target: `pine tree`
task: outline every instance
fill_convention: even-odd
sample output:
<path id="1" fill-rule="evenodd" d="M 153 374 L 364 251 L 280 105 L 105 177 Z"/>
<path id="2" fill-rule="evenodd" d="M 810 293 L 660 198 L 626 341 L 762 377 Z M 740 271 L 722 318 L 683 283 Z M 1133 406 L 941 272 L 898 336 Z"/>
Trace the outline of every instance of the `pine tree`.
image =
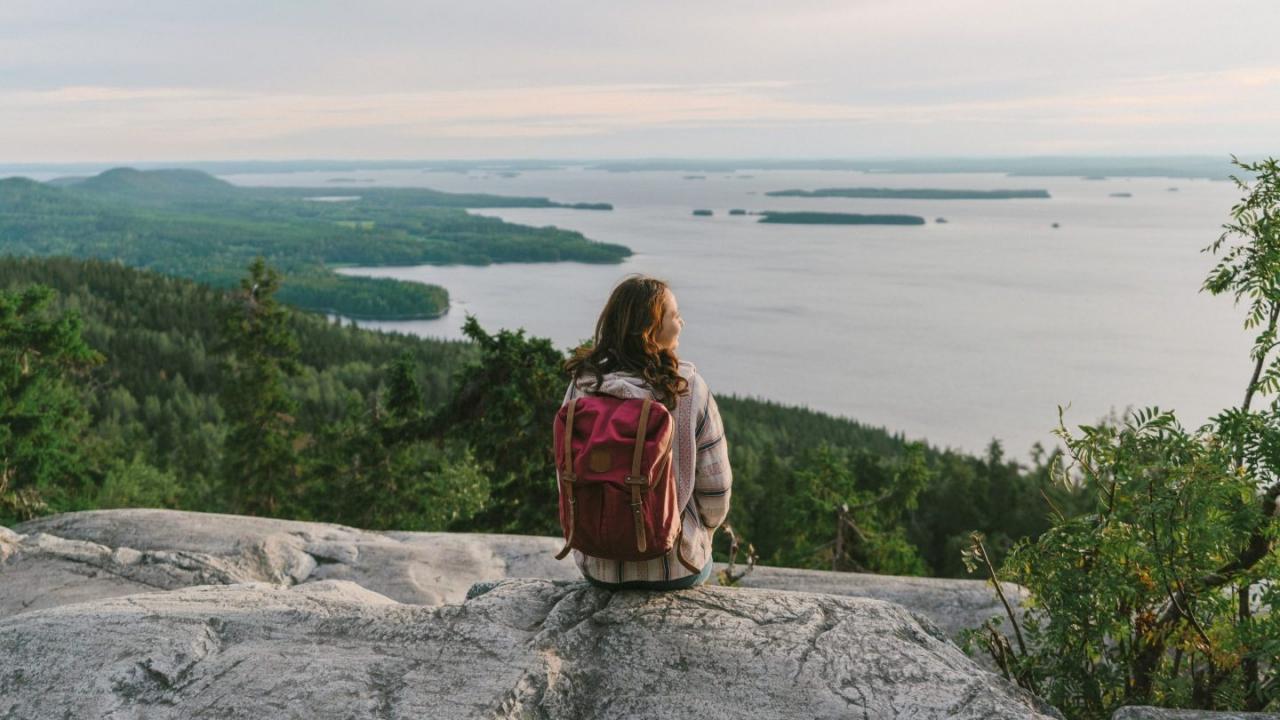
<path id="1" fill-rule="evenodd" d="M 296 445 L 298 434 L 295 426 L 296 403 L 285 390 L 284 378 L 298 372 L 298 342 L 288 326 L 288 311 L 274 299 L 282 281 L 278 273 L 259 258 L 254 261 L 224 316 L 222 346 L 228 378 L 223 391 L 223 402 L 231 428 L 227 436 L 223 466 L 223 477 L 234 511 L 279 516 L 290 508 L 299 479 Z"/>

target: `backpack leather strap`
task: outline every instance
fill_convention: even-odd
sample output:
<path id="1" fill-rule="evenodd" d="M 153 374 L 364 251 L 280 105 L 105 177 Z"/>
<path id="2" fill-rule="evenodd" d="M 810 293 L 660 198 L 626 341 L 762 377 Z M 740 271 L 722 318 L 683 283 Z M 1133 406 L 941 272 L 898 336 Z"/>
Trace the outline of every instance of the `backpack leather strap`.
<path id="1" fill-rule="evenodd" d="M 649 478 L 641 473 L 643 452 L 649 415 L 652 402 L 651 397 L 645 397 L 638 423 L 632 461 L 631 474 L 626 477 L 626 483 L 631 487 L 633 517 L 636 539 L 637 550 L 642 553 L 646 551 L 647 545 L 644 528 L 643 500 L 641 494 L 641 487 L 647 489 L 649 485 Z"/>
<path id="2" fill-rule="evenodd" d="M 575 527 L 576 506 L 575 477 L 573 470 L 572 439 L 574 427 L 574 416 L 577 400 L 573 399 L 568 402 L 564 435 L 564 467 L 561 473 L 561 481 L 567 485 L 562 490 L 566 492 L 570 506 L 569 511 L 569 532 L 564 546 L 559 553 L 555 556 L 557 560 L 563 559 L 569 552 L 573 539 Z"/>

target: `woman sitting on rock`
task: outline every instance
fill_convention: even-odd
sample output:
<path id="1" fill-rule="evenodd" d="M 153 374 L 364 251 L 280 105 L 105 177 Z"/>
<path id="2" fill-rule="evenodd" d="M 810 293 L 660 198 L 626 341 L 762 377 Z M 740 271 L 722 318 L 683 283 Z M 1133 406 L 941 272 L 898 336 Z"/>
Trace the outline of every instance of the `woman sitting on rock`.
<path id="1" fill-rule="evenodd" d="M 728 514 L 732 478 L 725 437 L 717 404 L 693 364 L 678 360 L 676 352 L 683 323 L 675 296 L 664 281 L 644 276 L 631 276 L 615 287 L 598 319 L 593 341 L 580 347 L 564 365 L 572 379 L 565 395 L 565 404 L 582 397 L 648 398 L 667 409 L 667 414 L 656 407 L 644 416 L 670 425 L 670 464 L 679 519 L 669 518 L 675 539 L 668 553 L 647 559 L 625 560 L 596 557 L 584 552 L 573 541 L 573 518 L 567 520 L 567 543 L 584 577 L 594 585 L 610 589 L 640 589 L 663 590 L 687 588 L 705 583 L 712 570 L 712 536 Z M 640 489 L 635 489 L 634 522 L 624 506 L 625 517 L 614 523 L 629 530 L 636 527 L 636 543 L 645 550 L 641 512 L 654 512 L 641 502 Z M 574 486 L 574 475 L 561 472 L 562 518 L 585 509 L 563 502 Z M 649 556 L 655 552 L 654 544 L 649 545 Z M 566 410 L 561 408 L 562 429 Z M 655 467 L 666 469 L 662 459 Z"/>

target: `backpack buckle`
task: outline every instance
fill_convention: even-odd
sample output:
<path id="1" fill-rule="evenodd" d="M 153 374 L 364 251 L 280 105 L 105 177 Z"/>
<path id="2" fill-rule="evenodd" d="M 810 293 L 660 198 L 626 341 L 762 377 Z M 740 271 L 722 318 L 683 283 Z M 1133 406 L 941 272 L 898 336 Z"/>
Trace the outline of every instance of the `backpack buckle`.
<path id="1" fill-rule="evenodd" d="M 628 485 L 640 485 L 649 486 L 649 478 L 645 475 L 625 475 L 625 483 Z"/>

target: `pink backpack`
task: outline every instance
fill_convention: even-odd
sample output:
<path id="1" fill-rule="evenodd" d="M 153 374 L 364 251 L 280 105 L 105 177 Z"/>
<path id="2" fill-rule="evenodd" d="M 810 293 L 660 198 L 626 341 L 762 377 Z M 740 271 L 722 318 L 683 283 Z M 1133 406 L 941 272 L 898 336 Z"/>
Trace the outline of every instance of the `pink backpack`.
<path id="1" fill-rule="evenodd" d="M 590 556 L 614 560 L 638 561 L 662 557 L 676 547 L 678 560 L 694 573 L 702 570 L 686 560 L 681 551 L 682 522 L 672 457 L 674 419 L 666 407 L 649 399 L 623 398 L 601 395 L 571 399 L 560 408 L 554 423 L 555 458 L 560 487 L 560 518 L 567 542 L 555 558 L 562 559 L 572 547 Z"/>

